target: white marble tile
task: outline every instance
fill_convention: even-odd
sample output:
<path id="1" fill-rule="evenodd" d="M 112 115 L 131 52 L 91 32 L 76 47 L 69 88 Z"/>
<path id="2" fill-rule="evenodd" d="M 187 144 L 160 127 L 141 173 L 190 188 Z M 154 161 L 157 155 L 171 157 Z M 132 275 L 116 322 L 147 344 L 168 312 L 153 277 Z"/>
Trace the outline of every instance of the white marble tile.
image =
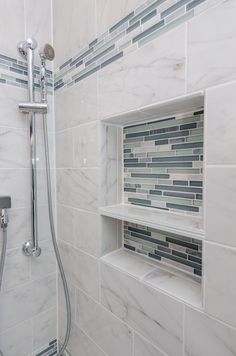
<path id="1" fill-rule="evenodd" d="M 61 130 L 73 127 L 83 123 L 91 122 L 97 119 L 97 106 L 98 102 L 97 95 L 97 76 L 96 74 L 89 77 L 68 89 L 65 90 L 60 93 L 56 93 L 55 98 L 55 114 L 56 120 L 55 122 L 56 130 Z"/>
<path id="2" fill-rule="evenodd" d="M 27 320 L 26 322 L 21 323 L 14 327 L 9 329 L 6 331 L 0 334 L 0 349 L 3 353 L 4 356 L 25 356 L 30 354 L 32 350 L 32 322 L 31 320 Z"/>
<path id="3" fill-rule="evenodd" d="M 135 255 L 124 250 L 121 250 L 114 253 L 109 254 L 103 257 L 102 260 L 106 263 L 110 264 L 124 272 L 131 274 L 134 277 L 141 279 L 146 275 L 153 271 L 155 268 L 154 266 L 143 261 L 136 257 Z"/>
<path id="4" fill-rule="evenodd" d="M 77 169 L 57 170 L 57 189 L 58 199 L 59 203 L 77 208 L 80 208 L 92 211 L 96 211 L 98 203 L 98 169 L 89 168 L 87 169 Z"/>
<path id="5" fill-rule="evenodd" d="M 48 344 L 57 337 L 57 312 L 56 308 L 51 308 L 53 309 L 48 310 L 45 312 L 38 314 L 33 320 L 33 350 L 37 350 L 41 347 Z"/>
<path id="6" fill-rule="evenodd" d="M 13 86 L 1 85 L 0 88 L 0 125 L 2 126 L 20 128 L 26 128 L 28 124 L 27 116 L 19 112 L 18 107 L 18 103 L 26 100 L 27 96 L 27 92 L 25 89 L 19 88 Z"/>
<path id="7" fill-rule="evenodd" d="M 234 15 L 236 10 L 236 4 L 234 0 L 228 0 L 223 2 L 218 6 L 213 7 L 191 20 L 188 24 L 188 52 L 187 81 L 188 91 L 193 91 L 229 81 L 236 78 L 236 28 Z"/>
<path id="8" fill-rule="evenodd" d="M 101 298 L 102 302 L 106 307 L 130 326 L 147 338 L 151 342 L 170 356 L 177 356 L 182 355 L 182 332 L 183 328 L 182 321 L 183 313 L 182 304 L 155 290 L 148 287 L 139 281 L 102 263 L 101 266 L 101 275 L 102 291 Z"/>
<path id="9" fill-rule="evenodd" d="M 144 281 L 154 288 L 160 289 L 161 290 L 186 302 L 187 303 L 199 308 L 202 306 L 201 299 L 201 284 L 191 280 L 190 278 L 184 278 L 159 268 L 153 271 L 144 277 Z"/>
<path id="10" fill-rule="evenodd" d="M 100 256 L 100 216 L 97 214 L 86 211 L 74 209 L 74 228 L 75 246 L 84 251 L 90 254 L 96 256 Z"/>
<path id="11" fill-rule="evenodd" d="M 8 236 L 7 247 L 8 249 L 17 248 L 21 248 L 23 243 L 28 239 L 30 238 L 31 234 L 31 216 L 30 209 L 28 208 L 20 208 L 18 209 L 9 209 L 8 214 L 9 219 L 8 230 Z"/>
<path id="12" fill-rule="evenodd" d="M 14 0 L 10 1 L 0 1 L 0 12 L 1 16 L 0 27 L 0 32 L 2 35 L 0 41 L 1 54 L 4 54 L 8 56 L 12 56 L 13 58 L 20 57 L 17 52 L 16 46 L 18 42 L 24 40 L 25 36 L 24 13 L 24 0 Z"/>
<path id="13" fill-rule="evenodd" d="M 60 242 L 60 247 L 61 255 L 62 259 L 67 276 L 69 282 L 82 289 L 94 298 L 98 300 L 99 294 L 99 269 L 98 271 L 99 264 L 97 259 L 90 256 L 71 246 L 71 245 Z"/>
<path id="14" fill-rule="evenodd" d="M 39 258 L 30 259 L 31 269 L 31 278 L 32 280 L 41 278 L 51 273 L 56 272 L 56 262 L 55 255 L 52 243 L 51 241 L 42 241 L 40 242 L 41 254 Z"/>
<path id="15" fill-rule="evenodd" d="M 185 313 L 185 356 L 204 356 L 208 355 L 221 356 L 234 356 L 236 352 L 236 330 L 228 327 L 224 324 L 210 318 L 204 314 L 194 310 L 187 307 Z"/>
<path id="16" fill-rule="evenodd" d="M 100 149 L 99 151 L 100 135 L 100 128 L 97 122 L 93 122 L 86 125 L 83 125 L 73 129 L 73 142 L 74 146 L 73 150 L 74 158 L 74 167 L 77 168 L 96 167 L 99 165 L 99 161 L 100 157 L 99 158 Z"/>
<path id="17" fill-rule="evenodd" d="M 236 293 L 236 283 L 234 273 L 236 266 L 236 249 L 233 249 L 217 245 L 210 243 L 206 243 L 205 246 L 205 308 L 206 312 L 223 321 L 236 327 L 236 307 L 235 303 Z"/>
<path id="18" fill-rule="evenodd" d="M 30 207 L 30 170 L 26 169 L 0 169 L 0 183 L 1 181 L 0 190 L 0 195 L 10 195 L 12 199 L 12 208 L 26 207 Z"/>
<path id="19" fill-rule="evenodd" d="M 207 133 L 206 142 L 206 160 L 207 164 L 236 164 L 236 156 L 235 158 L 236 146 L 235 138 L 236 134 L 236 122 L 235 118 L 236 114 L 235 102 L 235 98 L 234 94 L 236 90 L 236 82 L 231 84 L 228 84 L 207 90 L 206 95 L 206 135 Z"/>
<path id="20" fill-rule="evenodd" d="M 59 168 L 73 168 L 74 166 L 73 142 L 73 131 L 71 130 L 67 130 L 60 132 L 56 133 L 56 167 Z"/>
<path id="21" fill-rule="evenodd" d="M 100 238 L 101 242 L 100 251 L 100 256 L 102 256 L 121 247 L 122 243 L 122 239 L 121 226 L 120 222 L 115 219 L 110 218 L 106 217 L 100 216 Z"/>
<path id="22" fill-rule="evenodd" d="M 52 23 L 51 4 L 51 0 L 37 0 L 33 2 L 30 0 L 25 0 L 25 19 L 26 33 L 26 37 L 32 37 L 36 39 L 38 43 L 39 48 L 44 46 L 44 44 L 48 43 L 52 44 Z M 40 63 L 39 57 L 36 56 L 35 61 L 36 65 Z M 47 67 L 50 66 L 50 62 L 47 63 Z"/>
<path id="23" fill-rule="evenodd" d="M 24 129 L 19 129 L 0 127 L 0 168 L 29 168 L 30 160 L 29 142 L 28 135 L 28 130 Z"/>
<path id="24" fill-rule="evenodd" d="M 82 356 L 103 356 L 107 355 L 88 337 L 73 321 L 69 342 L 67 348 L 71 355 Z M 65 314 L 62 321 L 61 319 L 60 322 L 60 327 L 61 325 L 60 332 L 60 340 L 62 340 L 64 335 L 65 325 Z"/>
<path id="25" fill-rule="evenodd" d="M 227 245 L 230 245 L 236 247 L 236 229 L 234 221 L 236 214 L 236 168 L 227 166 L 228 167 L 221 166 L 219 167 L 207 167 L 206 172 L 205 203 L 206 219 L 206 236 L 207 240 L 214 241 Z"/>
<path id="26" fill-rule="evenodd" d="M 141 0 L 121 0 L 118 2 L 115 0 L 98 0 L 97 3 L 97 26 L 98 34 L 101 34 L 107 30 L 116 23 L 126 16 L 137 7 L 141 5 L 145 1 Z"/>
<path id="27" fill-rule="evenodd" d="M 91 299 L 86 295 L 80 291 L 78 291 L 77 296 L 77 320 L 81 329 L 85 331 L 109 356 L 132 356 L 132 345 L 131 330 L 123 323 L 115 317 L 107 310 L 102 306 Z"/>
<path id="28" fill-rule="evenodd" d="M 120 198 L 118 193 L 121 188 L 122 187 L 117 185 L 122 183 L 119 180 L 118 182 L 120 171 L 122 171 L 122 164 L 120 159 L 119 161 L 119 154 L 123 150 L 120 146 L 123 137 L 118 137 L 118 135 L 122 129 L 112 125 L 102 125 L 101 130 L 101 153 L 100 157 L 101 163 L 101 194 L 100 205 L 103 206 L 117 204 Z"/>
<path id="29" fill-rule="evenodd" d="M 134 333 L 134 356 L 166 356 L 166 355 L 151 344 L 146 340 L 145 340 L 140 336 L 138 334 Z"/>
<path id="30" fill-rule="evenodd" d="M 23 255 L 22 250 L 22 248 L 18 248 L 16 249 L 12 249 L 7 251 L 6 256 L 4 268 L 2 291 L 7 290 L 14 288 L 23 284 L 29 281 L 30 279 L 30 259 Z M 0 235 L 2 238 L 2 231 L 0 231 Z M 0 246 L 2 245 L 0 242 Z"/>
<path id="31" fill-rule="evenodd" d="M 68 3 L 62 0 L 59 0 L 53 3 L 53 12 L 54 26 L 53 33 L 54 43 L 57 55 L 55 61 L 56 67 L 62 64 L 86 45 L 95 39 L 96 34 L 95 21 L 95 0 L 85 1 L 70 0 Z"/>
<path id="32" fill-rule="evenodd" d="M 130 110 L 183 94 L 185 90 L 185 25 L 183 25 L 161 36 L 155 40 L 142 47 L 137 51 L 133 52 L 121 59 L 106 67 L 99 72 L 99 117 L 103 118 L 107 116 Z"/>
<path id="33" fill-rule="evenodd" d="M 51 275 L 42 279 L 28 283 L 24 285 L 0 294 L 0 302 L 1 306 L 0 311 L 0 328 L 1 332 L 8 328 L 13 326 L 18 323 L 22 322 L 54 306 L 56 301 L 56 280 L 55 275 Z"/>
<path id="34" fill-rule="evenodd" d="M 57 233 L 58 239 L 62 240 L 71 244 L 72 246 L 74 243 L 74 209 L 63 205 L 57 204 Z"/>

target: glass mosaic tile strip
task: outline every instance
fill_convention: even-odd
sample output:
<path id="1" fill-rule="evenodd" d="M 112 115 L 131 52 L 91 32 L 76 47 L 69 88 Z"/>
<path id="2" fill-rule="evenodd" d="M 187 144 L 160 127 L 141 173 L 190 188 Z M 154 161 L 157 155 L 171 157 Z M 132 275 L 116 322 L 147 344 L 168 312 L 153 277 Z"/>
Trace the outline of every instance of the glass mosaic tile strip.
<path id="1" fill-rule="evenodd" d="M 202 125 L 204 118 L 204 111 L 187 113 L 157 121 L 126 127 L 123 130 L 124 152 L 123 150 L 124 200 L 125 203 L 150 207 L 158 209 L 190 214 L 201 214 L 203 194 L 203 164 L 204 154 L 203 145 L 204 131 Z"/>
<path id="2" fill-rule="evenodd" d="M 55 91 L 64 89 L 73 86 L 79 81 L 84 79 L 124 56 L 143 45 L 179 25 L 191 19 L 194 15 L 195 8 L 207 0 L 180 0 L 176 1 L 158 0 L 152 1 L 148 0 L 142 5 L 135 9 L 111 27 L 104 33 L 100 37 L 95 39 L 73 57 L 68 59 L 55 70 Z M 84 72 L 92 63 L 95 67 L 88 71 Z"/>
<path id="3" fill-rule="evenodd" d="M 124 229 L 123 233 L 124 237 L 124 248 L 128 249 L 139 254 L 141 254 L 151 259 L 157 260 L 162 263 L 169 265 L 191 275 L 201 277 L 202 273 L 202 241 L 191 238 L 185 237 L 175 234 L 168 233 L 148 227 L 127 222 L 124 222 Z"/>
<path id="4" fill-rule="evenodd" d="M 57 348 L 58 350 L 57 344 L 57 340 L 55 339 L 56 340 L 52 340 L 47 347 L 35 355 L 36 356 L 52 356 L 57 354 Z"/>
<path id="5" fill-rule="evenodd" d="M 0 54 L 0 83 L 3 84 L 11 85 L 26 89 L 28 84 L 27 77 L 27 66 L 26 62 L 21 61 L 17 59 L 7 56 L 3 54 Z M 47 77 L 48 93 L 52 93 L 53 89 L 53 75 L 52 71 L 48 70 L 46 72 Z M 36 92 L 40 87 L 40 68 L 36 65 L 34 69 L 35 73 L 35 86 Z"/>

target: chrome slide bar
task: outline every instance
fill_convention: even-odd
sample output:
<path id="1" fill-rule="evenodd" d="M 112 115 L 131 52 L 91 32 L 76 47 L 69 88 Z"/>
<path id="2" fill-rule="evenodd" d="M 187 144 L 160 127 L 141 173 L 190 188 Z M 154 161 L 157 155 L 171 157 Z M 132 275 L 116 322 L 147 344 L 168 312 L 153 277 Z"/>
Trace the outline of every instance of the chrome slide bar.
<path id="1" fill-rule="evenodd" d="M 22 103 L 18 106 L 20 110 L 28 113 L 29 118 L 30 138 L 30 148 L 31 170 L 31 206 L 32 228 L 32 241 L 28 241 L 24 243 L 23 248 L 24 255 L 38 257 L 41 253 L 41 249 L 38 243 L 38 227 L 37 204 L 37 160 L 36 143 L 37 139 L 36 134 L 36 129 L 35 112 L 37 112 L 36 107 L 39 107 L 34 103 L 35 98 L 34 91 L 34 51 L 37 46 L 37 42 L 31 38 L 26 39 L 28 40 L 18 43 L 18 49 L 21 55 L 27 60 L 28 74 L 28 99 L 29 103 Z M 40 108 L 44 110 L 47 109 L 40 104 Z"/>

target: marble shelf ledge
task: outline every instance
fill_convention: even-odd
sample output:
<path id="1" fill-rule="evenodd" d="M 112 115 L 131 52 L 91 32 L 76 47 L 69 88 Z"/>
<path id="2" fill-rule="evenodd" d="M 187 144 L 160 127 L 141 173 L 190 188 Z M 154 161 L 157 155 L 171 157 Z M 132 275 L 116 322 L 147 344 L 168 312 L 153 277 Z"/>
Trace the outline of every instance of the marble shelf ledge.
<path id="1" fill-rule="evenodd" d="M 110 124 L 118 126 L 125 126 L 137 124 L 148 121 L 162 119 L 169 116 L 181 114 L 181 113 L 201 110 L 204 106 L 204 93 L 205 92 L 201 91 L 177 97 L 164 101 L 145 106 L 132 110 L 126 112 L 122 112 L 113 116 L 106 117 L 101 120 L 104 124 Z"/>
<path id="2" fill-rule="evenodd" d="M 144 257 L 138 255 L 133 252 L 121 249 L 106 255 L 101 258 L 102 262 L 122 272 L 127 274 L 136 279 L 137 279 L 150 287 L 155 289 L 190 305 L 200 309 L 202 308 L 202 290 L 200 280 L 182 272 L 175 270 L 171 267 L 157 262 L 150 262 Z"/>
<path id="3" fill-rule="evenodd" d="M 124 221 L 146 226 L 166 232 L 174 233 L 179 235 L 197 239 L 202 240 L 204 239 L 204 231 L 202 227 L 202 219 L 198 217 L 177 214 L 170 212 L 165 212 L 152 208 L 146 207 L 136 206 L 129 204 L 118 204 L 116 205 L 108 206 L 100 208 L 100 213 L 101 215 L 113 218 Z"/>

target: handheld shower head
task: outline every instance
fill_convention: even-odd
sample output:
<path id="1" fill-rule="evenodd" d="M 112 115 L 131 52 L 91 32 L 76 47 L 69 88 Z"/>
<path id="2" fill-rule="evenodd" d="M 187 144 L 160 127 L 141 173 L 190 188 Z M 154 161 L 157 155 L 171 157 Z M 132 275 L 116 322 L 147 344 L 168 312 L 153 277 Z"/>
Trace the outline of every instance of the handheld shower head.
<path id="1" fill-rule="evenodd" d="M 40 54 L 41 59 L 45 60 L 49 60 L 52 61 L 55 57 L 55 52 L 53 48 L 50 44 L 46 43 L 42 49 L 41 47 Z"/>

